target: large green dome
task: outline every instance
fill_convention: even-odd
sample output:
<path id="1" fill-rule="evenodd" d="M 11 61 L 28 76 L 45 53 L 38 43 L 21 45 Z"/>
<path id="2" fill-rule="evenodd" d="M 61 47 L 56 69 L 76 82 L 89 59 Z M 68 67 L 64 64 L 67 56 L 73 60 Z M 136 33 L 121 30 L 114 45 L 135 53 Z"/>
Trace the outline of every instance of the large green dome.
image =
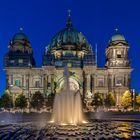
<path id="1" fill-rule="evenodd" d="M 72 49 L 76 49 L 76 50 L 80 48 L 81 47 L 86 50 L 89 50 L 90 46 L 88 42 L 83 34 L 72 27 L 72 23 L 70 18 L 69 16 L 67 23 L 66 28 L 65 28 L 57 33 L 52 39 L 49 45 L 48 46 L 47 51 L 53 50 L 56 49 L 54 50 L 62 49 L 62 46 L 67 45 L 71 45 L 75 47 Z M 66 47 L 65 49 L 67 49 Z"/>

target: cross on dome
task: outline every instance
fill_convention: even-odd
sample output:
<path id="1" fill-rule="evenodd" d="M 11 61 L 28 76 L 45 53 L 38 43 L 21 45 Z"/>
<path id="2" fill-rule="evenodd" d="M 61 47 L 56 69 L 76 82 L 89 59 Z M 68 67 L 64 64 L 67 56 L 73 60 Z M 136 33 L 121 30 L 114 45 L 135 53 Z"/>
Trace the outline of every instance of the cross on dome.
<path id="1" fill-rule="evenodd" d="M 117 28 L 115 28 L 115 32 L 118 33 L 119 29 Z"/>
<path id="2" fill-rule="evenodd" d="M 71 16 L 71 11 L 72 10 L 68 9 L 68 16 Z"/>
<path id="3" fill-rule="evenodd" d="M 23 27 L 21 27 L 18 29 L 22 32 L 23 31 Z"/>

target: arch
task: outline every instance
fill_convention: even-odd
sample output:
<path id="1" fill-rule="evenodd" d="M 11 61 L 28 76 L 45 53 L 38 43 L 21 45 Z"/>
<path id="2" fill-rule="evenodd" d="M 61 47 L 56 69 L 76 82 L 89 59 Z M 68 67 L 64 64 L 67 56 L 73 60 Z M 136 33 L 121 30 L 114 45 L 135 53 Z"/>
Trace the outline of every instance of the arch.
<path id="1" fill-rule="evenodd" d="M 69 81 L 70 87 L 71 90 L 76 91 L 80 89 L 80 85 L 78 81 L 74 78 L 73 77 L 69 77 Z M 57 88 L 60 92 L 64 87 L 65 81 L 64 77 L 62 77 L 56 82 L 57 84 Z"/>
<path id="2" fill-rule="evenodd" d="M 77 81 L 75 79 L 71 78 L 69 78 L 70 89 L 74 91 L 77 91 L 79 89 L 79 85 Z M 64 83 L 65 85 L 64 81 L 65 83 L 64 79 L 63 79 L 60 84 L 60 87 L 61 89 L 64 88 Z"/>

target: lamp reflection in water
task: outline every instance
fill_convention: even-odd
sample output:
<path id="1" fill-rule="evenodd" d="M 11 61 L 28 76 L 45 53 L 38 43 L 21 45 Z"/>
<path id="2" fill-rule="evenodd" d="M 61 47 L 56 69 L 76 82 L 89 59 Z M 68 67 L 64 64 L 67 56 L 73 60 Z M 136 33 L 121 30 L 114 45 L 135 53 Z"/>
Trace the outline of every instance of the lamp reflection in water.
<path id="1" fill-rule="evenodd" d="M 133 127 L 133 124 L 128 122 L 122 122 L 120 126 L 119 125 L 117 129 L 121 131 L 122 132 L 122 136 L 127 139 L 131 138 L 131 134 L 132 135 L 134 135 L 134 131 L 132 125 Z M 132 133 L 133 131 L 133 134 Z"/>
<path id="2" fill-rule="evenodd" d="M 53 111 L 52 118 L 51 122 L 56 124 L 63 125 L 76 125 L 82 123 L 86 123 L 86 121 L 84 119 L 82 109 L 82 105 L 80 91 L 77 91 L 76 93 L 70 89 L 69 74 L 68 67 L 65 67 L 64 70 L 64 87 L 61 93 L 56 94 L 53 107 Z"/>

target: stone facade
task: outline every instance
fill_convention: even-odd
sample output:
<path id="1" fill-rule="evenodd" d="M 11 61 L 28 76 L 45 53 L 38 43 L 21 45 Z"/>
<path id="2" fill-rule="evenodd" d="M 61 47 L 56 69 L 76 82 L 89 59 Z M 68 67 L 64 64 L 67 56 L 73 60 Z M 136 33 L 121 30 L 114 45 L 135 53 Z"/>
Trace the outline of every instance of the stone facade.
<path id="1" fill-rule="evenodd" d="M 131 71 L 132 71 L 128 57 L 128 52 L 129 46 L 123 35 L 117 33 L 112 36 L 106 49 L 106 63 L 104 68 L 98 68 L 96 61 L 96 54 L 92 50 L 92 48 L 82 33 L 77 31 L 73 29 L 71 20 L 69 15 L 66 28 L 56 34 L 47 47 L 45 52 L 43 56 L 43 62 L 42 67 L 39 68 L 35 66 L 35 62 L 33 56 L 33 52 L 29 41 L 25 34 L 22 31 L 14 35 L 14 36 L 9 46 L 9 52 L 5 56 L 4 60 L 5 64 L 5 68 L 7 87 L 13 94 L 17 94 L 23 92 L 29 100 L 36 91 L 40 91 L 46 99 L 50 94 L 56 93 L 54 94 L 60 93 L 64 85 L 64 67 L 68 66 L 70 73 L 70 83 L 71 89 L 76 91 L 79 90 L 84 100 L 89 101 L 90 102 L 95 93 L 102 93 L 105 97 L 111 91 L 114 95 L 117 101 L 116 105 L 120 106 L 120 98 L 124 92 L 126 90 L 130 88 Z"/>

